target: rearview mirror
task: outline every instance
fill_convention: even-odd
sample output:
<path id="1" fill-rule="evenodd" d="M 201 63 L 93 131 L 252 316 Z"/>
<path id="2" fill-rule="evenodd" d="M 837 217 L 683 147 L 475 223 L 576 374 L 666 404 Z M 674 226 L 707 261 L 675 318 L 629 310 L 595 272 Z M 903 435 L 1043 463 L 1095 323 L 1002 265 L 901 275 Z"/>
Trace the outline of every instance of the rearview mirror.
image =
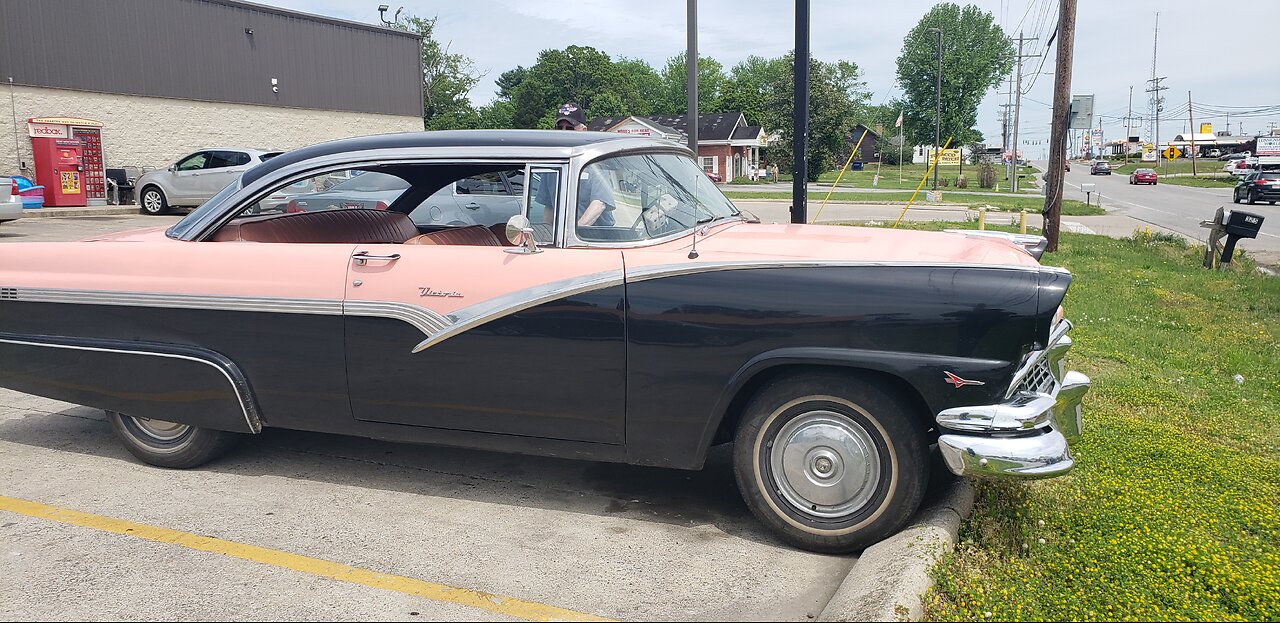
<path id="1" fill-rule="evenodd" d="M 508 241 L 516 247 L 506 249 L 507 253 L 530 254 L 539 252 L 529 220 L 523 215 L 515 215 L 508 220 L 505 231 Z"/>

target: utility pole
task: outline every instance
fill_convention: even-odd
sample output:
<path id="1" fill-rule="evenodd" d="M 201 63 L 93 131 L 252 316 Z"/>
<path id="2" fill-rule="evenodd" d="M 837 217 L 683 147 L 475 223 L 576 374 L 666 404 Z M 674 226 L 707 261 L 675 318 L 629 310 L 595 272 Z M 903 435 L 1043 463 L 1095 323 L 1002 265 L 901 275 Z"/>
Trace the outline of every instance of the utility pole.
<path id="1" fill-rule="evenodd" d="M 1064 171 L 1065 143 L 1070 112 L 1070 95 L 1076 12 L 1076 0 L 1061 0 L 1060 4 L 1053 104 L 1048 172 L 1044 213 L 1044 230 L 1048 243 L 1046 251 L 1057 251 L 1059 240 Z"/>
<path id="2" fill-rule="evenodd" d="M 697 14 L 697 0 L 687 0 L 687 49 L 686 58 L 687 80 L 687 132 L 689 149 L 698 157 L 698 125 L 699 119 L 698 88 Z M 727 170 L 724 179 L 732 179 Z"/>
<path id="3" fill-rule="evenodd" d="M 1027 57 L 1036 57 L 1040 55 L 1026 55 L 1022 54 L 1024 41 L 1033 41 L 1038 38 L 1025 38 L 1020 30 L 1018 41 L 1017 70 L 1015 93 L 1012 154 L 1013 168 L 1013 177 L 1011 181 L 1010 190 L 1016 193 L 1019 189 L 1019 183 L 1018 164 L 1020 109 L 1022 73 L 1022 58 Z"/>
<path id="4" fill-rule="evenodd" d="M 1009 117 L 1013 104 L 1012 93 L 1013 95 L 1013 77 L 1011 74 L 1007 81 L 1008 90 L 1007 93 L 1007 103 L 1000 105 L 1004 108 L 1003 115 L 1002 153 L 1008 153 L 1010 136 Z M 1006 164 L 1006 182 L 1012 179 L 1012 169 L 1010 164 Z M 1014 163 L 1014 158 L 1010 158 L 1010 163 Z"/>
<path id="5" fill-rule="evenodd" d="M 1194 123 L 1193 113 L 1191 109 L 1191 92 L 1189 89 L 1188 94 L 1188 108 L 1191 142 L 1190 141 L 1191 151 L 1191 156 L 1193 167 L 1193 177 L 1198 177 L 1196 169 L 1196 164 L 1197 152 L 1195 144 L 1195 136 L 1197 128 Z"/>
<path id="6" fill-rule="evenodd" d="M 1129 97 L 1128 112 L 1126 116 L 1126 135 L 1124 151 L 1125 149 L 1125 163 L 1128 164 L 1128 156 L 1130 151 L 1129 146 L 1129 141 L 1132 134 L 1132 101 L 1133 87 L 1129 86 Z"/>
<path id="7" fill-rule="evenodd" d="M 791 217 L 791 222 L 797 224 L 807 223 L 807 158 L 809 119 L 810 6 L 810 0 L 796 0 L 795 21 L 794 83 L 793 156 L 793 179 Z"/>
<path id="8" fill-rule="evenodd" d="M 942 48 L 943 34 L 941 28 L 929 28 L 928 32 L 935 32 L 937 36 L 936 54 L 937 60 L 936 83 L 935 135 L 933 170 L 934 170 L 933 190 L 936 192 L 938 188 L 938 178 L 940 159 L 940 151 L 941 147 L 940 136 L 940 106 L 941 84 L 942 62 Z"/>
<path id="9" fill-rule="evenodd" d="M 1162 103 L 1163 97 L 1159 95 L 1160 91 L 1166 90 L 1169 88 L 1160 85 L 1161 81 L 1168 77 L 1154 77 L 1147 81 L 1153 85 L 1146 90 L 1148 93 L 1152 93 L 1152 98 L 1154 117 L 1154 126 L 1153 143 L 1156 147 L 1158 163 L 1162 151 L 1160 147 L 1160 112 L 1162 108 Z"/>

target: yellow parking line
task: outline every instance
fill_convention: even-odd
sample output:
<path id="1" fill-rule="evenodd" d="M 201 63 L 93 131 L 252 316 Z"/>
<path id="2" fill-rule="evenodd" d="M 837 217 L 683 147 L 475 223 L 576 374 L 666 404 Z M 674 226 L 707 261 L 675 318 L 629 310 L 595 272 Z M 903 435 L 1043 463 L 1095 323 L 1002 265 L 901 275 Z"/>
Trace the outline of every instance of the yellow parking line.
<path id="1" fill-rule="evenodd" d="M 437 601 L 458 604 L 523 619 L 538 621 L 611 621 L 604 618 L 544 604 L 493 594 L 369 570 L 301 555 L 88 513 L 0 495 L 0 510 L 24 515 L 218 554 L 369 587 L 389 590 Z"/>

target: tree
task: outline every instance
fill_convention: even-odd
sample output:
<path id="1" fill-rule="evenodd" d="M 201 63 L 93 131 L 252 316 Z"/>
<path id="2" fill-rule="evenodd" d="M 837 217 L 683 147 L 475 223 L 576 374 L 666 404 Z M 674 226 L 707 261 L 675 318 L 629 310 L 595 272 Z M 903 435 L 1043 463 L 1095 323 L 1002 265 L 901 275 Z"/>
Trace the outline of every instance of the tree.
<path id="1" fill-rule="evenodd" d="M 951 136 L 953 145 L 962 145 L 982 140 L 976 129 L 978 108 L 987 91 L 996 86 L 1011 69 L 1014 58 L 1014 48 L 1009 38 L 995 23 L 992 14 L 972 5 L 962 7 L 953 3 L 942 3 L 933 7 L 905 37 L 902 51 L 897 61 L 897 80 L 904 92 L 904 125 L 908 140 L 915 144 L 932 144 L 934 140 L 937 66 L 935 33 L 928 32 L 927 28 L 942 28 L 943 34 L 940 128 L 941 142 Z"/>
<path id="2" fill-rule="evenodd" d="M 620 57 L 615 63 L 627 84 L 620 95 L 631 97 L 624 101 L 625 109 L 620 114 L 648 115 L 655 114 L 655 106 L 662 99 L 663 89 L 662 79 L 653 67 L 643 60 Z M 593 110 L 593 114 L 599 116 L 609 114 Z"/>
<path id="3" fill-rule="evenodd" d="M 392 26 L 422 35 L 421 61 L 423 80 L 423 111 L 424 127 L 430 128 L 440 125 L 452 127 L 474 113 L 467 95 L 484 75 L 475 69 L 473 61 L 467 56 L 450 52 L 448 42 L 443 47 L 434 35 L 437 19 L 406 15 L 396 21 Z"/>
<path id="4" fill-rule="evenodd" d="M 610 59 L 609 55 L 592 47 L 573 45 L 561 50 L 544 50 L 539 54 L 537 62 L 525 71 L 523 79 L 513 88 L 510 100 L 514 107 L 513 126 L 522 128 L 551 127 L 558 107 L 566 102 L 577 102 L 584 110 L 587 119 L 597 115 L 595 108 L 597 99 L 608 92 L 613 96 L 601 100 L 601 105 L 613 112 L 637 99 L 630 81 L 624 79 L 621 69 Z"/>
<path id="5" fill-rule="evenodd" d="M 816 181 L 821 173 L 835 168 L 838 153 L 847 156 L 851 147 L 846 143 L 857 120 L 866 118 L 869 97 L 856 64 L 846 61 L 826 63 L 810 57 L 810 104 L 808 169 L 809 181 Z M 780 138 L 769 146 L 770 157 L 784 170 L 788 169 L 793 157 L 792 147 L 794 107 L 794 52 L 778 60 L 785 69 L 772 76 L 768 89 L 770 96 L 766 116 L 762 121 L 768 128 L 777 132 Z"/>
<path id="6" fill-rule="evenodd" d="M 785 64 L 783 58 L 768 59 L 758 56 L 750 56 L 732 68 L 720 94 L 720 111 L 741 111 L 749 123 L 763 125 L 770 131 L 776 130 L 780 121 L 771 107 L 774 96 L 772 89 L 781 82 L 780 77 L 790 75 L 790 70 Z"/>
<path id="7" fill-rule="evenodd" d="M 688 76 L 685 51 L 669 59 L 661 73 L 662 95 L 654 109 L 655 114 L 675 115 L 687 112 L 688 106 Z M 723 112 L 720 102 L 720 96 L 727 81 L 722 64 L 713 58 L 706 56 L 698 56 L 698 112 Z"/>

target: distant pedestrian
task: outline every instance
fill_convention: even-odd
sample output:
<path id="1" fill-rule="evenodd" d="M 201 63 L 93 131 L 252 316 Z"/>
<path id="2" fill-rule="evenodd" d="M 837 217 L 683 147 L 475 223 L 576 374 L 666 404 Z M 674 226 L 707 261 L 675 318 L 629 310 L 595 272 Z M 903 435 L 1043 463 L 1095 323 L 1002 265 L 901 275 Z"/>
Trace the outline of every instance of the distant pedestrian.
<path id="1" fill-rule="evenodd" d="M 758 181 L 757 168 L 748 161 L 747 166 L 748 179 L 753 182 Z"/>
<path id="2" fill-rule="evenodd" d="M 771 165 L 770 171 L 773 183 L 777 183 L 779 180 L 779 174 L 778 167 L 776 163 Z"/>

